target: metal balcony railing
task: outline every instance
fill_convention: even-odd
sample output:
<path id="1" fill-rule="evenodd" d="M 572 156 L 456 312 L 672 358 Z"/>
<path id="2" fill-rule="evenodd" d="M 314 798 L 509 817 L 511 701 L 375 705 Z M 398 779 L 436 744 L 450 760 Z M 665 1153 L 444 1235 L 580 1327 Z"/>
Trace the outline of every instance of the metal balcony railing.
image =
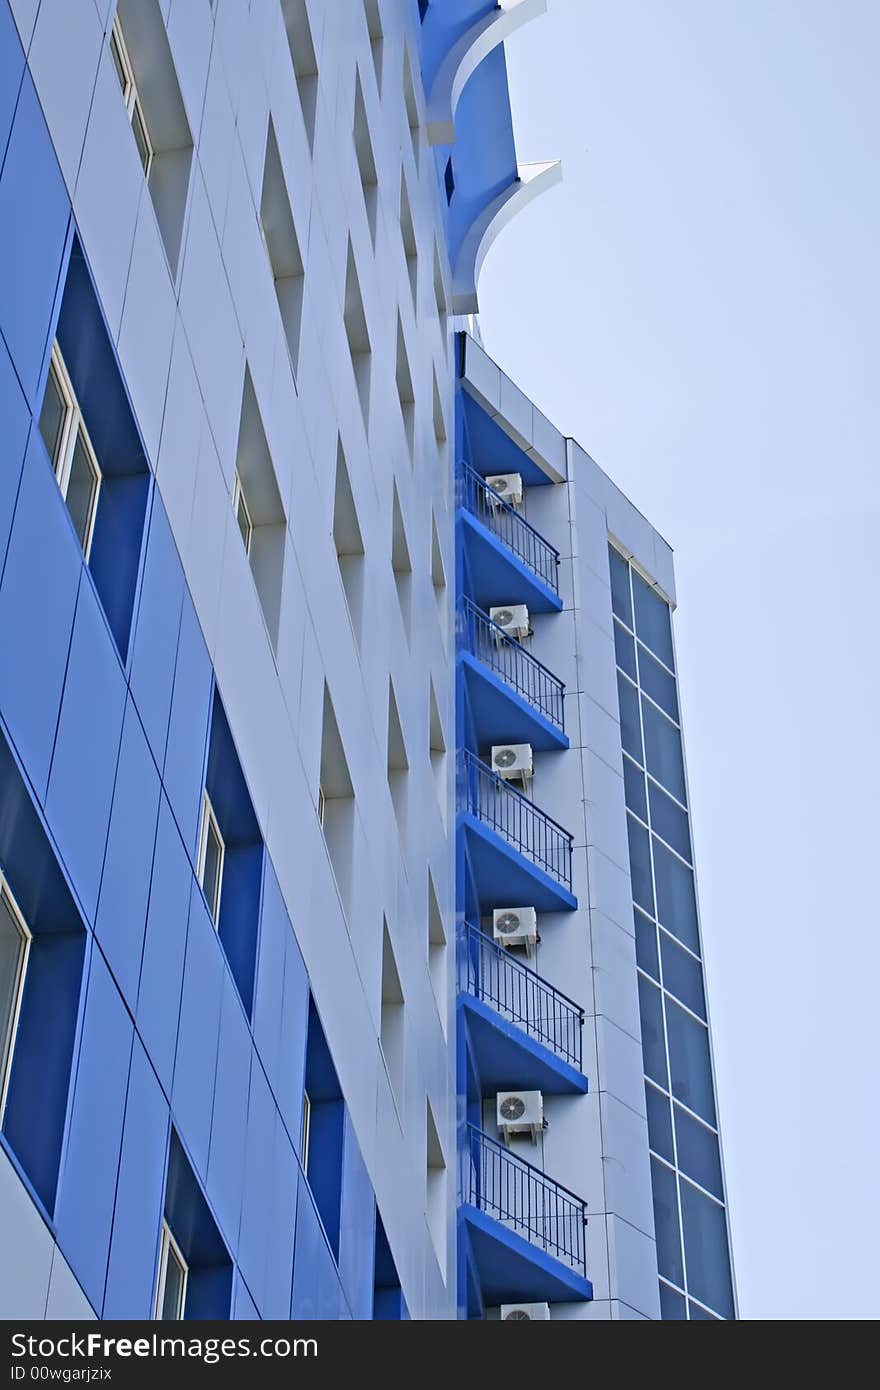
<path id="1" fill-rule="evenodd" d="M 496 832 L 521 854 L 571 892 L 572 873 L 572 836 L 472 753 L 466 750 L 460 755 L 459 772 L 459 806 Z"/>
<path id="2" fill-rule="evenodd" d="M 494 1218 L 509 1229 L 586 1277 L 585 1233 L 586 1202 L 473 1125 L 468 1125 L 462 1155 L 461 1200 Z"/>
<path id="3" fill-rule="evenodd" d="M 536 972 L 518 960 L 504 947 L 470 923 L 465 923 L 461 931 L 458 965 L 458 988 L 483 1001 L 578 1071 L 582 1070 L 582 1042 L 583 1010 L 565 995 L 540 977 Z"/>
<path id="4" fill-rule="evenodd" d="M 464 597 L 460 611 L 459 634 L 462 647 L 490 668 L 560 730 L 564 733 L 564 684 L 525 649 L 521 644 L 506 633 L 482 610 L 469 599 Z"/>
<path id="5" fill-rule="evenodd" d="M 556 594 L 558 594 L 558 578 L 559 552 L 547 541 L 469 465 L 462 463 L 458 478 L 459 504 L 474 515 Z"/>

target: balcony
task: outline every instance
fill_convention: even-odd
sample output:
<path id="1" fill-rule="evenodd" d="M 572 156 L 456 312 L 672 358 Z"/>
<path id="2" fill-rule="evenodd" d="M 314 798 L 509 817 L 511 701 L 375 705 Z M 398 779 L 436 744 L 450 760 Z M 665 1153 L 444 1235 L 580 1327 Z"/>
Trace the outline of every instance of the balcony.
<path id="1" fill-rule="evenodd" d="M 582 1071 L 582 1047 L 583 1009 L 477 927 L 465 922 L 458 940 L 458 985 L 460 1006 L 465 1010 L 471 1049 L 484 1095 L 507 1089 L 536 1089 L 548 1094 L 583 1094 L 588 1086 Z"/>
<path id="2" fill-rule="evenodd" d="M 558 578 L 559 554 L 519 512 L 505 501 L 468 464 L 461 464 L 457 479 L 457 503 L 469 568 L 469 587 L 474 599 L 484 608 L 495 603 L 526 603 L 532 612 L 553 612 L 562 610 Z"/>
<path id="3" fill-rule="evenodd" d="M 587 1277 L 585 1241 L 586 1202 L 476 1127 L 468 1124 L 461 1156 L 460 1221 L 466 1227 L 483 1303 L 488 1306 L 509 1302 L 575 1301 L 592 1299 L 592 1287 Z"/>
<path id="4" fill-rule="evenodd" d="M 564 684 L 517 641 L 510 637 L 479 607 L 465 597 L 460 608 L 457 627 L 459 664 L 466 684 L 469 708 L 477 744 L 528 742 L 541 751 L 566 749 L 569 745 L 564 728 Z"/>
<path id="5" fill-rule="evenodd" d="M 511 903 L 528 903 L 540 911 L 558 911 L 575 909 L 578 903 L 572 892 L 572 836 L 469 750 L 460 754 L 458 773 L 459 828 L 466 842 L 467 866 L 482 910 Z"/>

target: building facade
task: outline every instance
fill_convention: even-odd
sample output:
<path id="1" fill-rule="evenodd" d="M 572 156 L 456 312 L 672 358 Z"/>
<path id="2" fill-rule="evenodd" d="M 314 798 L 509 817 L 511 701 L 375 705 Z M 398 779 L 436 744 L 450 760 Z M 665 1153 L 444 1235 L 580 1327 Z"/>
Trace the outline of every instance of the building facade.
<path id="1" fill-rule="evenodd" d="M 470 0 L 0 0 L 0 407 L 6 431 L 0 490 L 0 1227 L 17 1260 L 0 1262 L 0 1315 L 9 1318 L 183 1318 L 728 1317 L 735 1316 L 671 638 L 674 586 L 669 548 L 581 449 L 558 433 L 464 330 L 485 251 L 513 211 L 558 177 L 558 165 L 517 166 L 502 40 L 542 4 Z"/>

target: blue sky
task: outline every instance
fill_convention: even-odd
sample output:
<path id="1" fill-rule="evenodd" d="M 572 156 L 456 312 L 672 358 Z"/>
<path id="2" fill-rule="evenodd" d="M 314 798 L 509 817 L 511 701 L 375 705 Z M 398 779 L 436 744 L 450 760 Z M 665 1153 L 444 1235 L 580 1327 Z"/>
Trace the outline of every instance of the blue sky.
<path id="1" fill-rule="evenodd" d="M 741 1312 L 744 1317 L 880 1317 L 880 1123 L 876 997 L 880 975 L 880 635 L 877 622 L 880 519 L 880 100 L 876 79 L 880 9 L 874 0 L 550 0 L 550 10 L 507 44 L 519 158 L 563 158 L 565 181 L 510 224 L 486 260 L 479 292 L 486 349 L 561 429 L 577 438 L 675 547 L 679 601 L 676 628 L 721 1112 Z"/>

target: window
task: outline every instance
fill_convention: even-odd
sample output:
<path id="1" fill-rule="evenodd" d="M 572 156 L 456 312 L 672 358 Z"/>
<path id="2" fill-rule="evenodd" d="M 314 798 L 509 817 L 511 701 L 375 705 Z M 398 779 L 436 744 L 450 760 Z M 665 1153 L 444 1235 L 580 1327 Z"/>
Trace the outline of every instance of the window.
<path id="1" fill-rule="evenodd" d="M 322 827 L 324 826 L 326 807 L 326 797 L 322 786 L 319 785 L 318 790 L 317 810 L 319 822 Z"/>
<path id="2" fill-rule="evenodd" d="M 420 21 L 424 23 L 430 4 L 430 0 L 418 0 L 418 6 Z"/>
<path id="3" fill-rule="evenodd" d="M 301 1123 L 301 1163 L 304 1174 L 308 1175 L 309 1140 L 310 1134 L 311 1104 L 308 1092 L 304 1090 Z"/>
<path id="4" fill-rule="evenodd" d="M 30 932 L 1 874 L 0 877 L 0 1124 L 2 1122 L 20 1009 L 31 938 Z"/>
<path id="5" fill-rule="evenodd" d="M 246 553 L 249 557 L 253 535 L 253 525 L 247 502 L 238 473 L 236 473 L 233 494 L 233 508 Z"/>
<path id="6" fill-rule="evenodd" d="M 59 487 L 67 505 L 83 554 L 88 562 L 91 547 L 102 477 L 62 355 L 56 341 L 53 347 L 48 380 L 39 420 L 40 431 L 49 453 Z"/>
<path id="7" fill-rule="evenodd" d="M 221 893 L 225 850 L 224 843 L 208 793 L 206 791 L 203 798 L 202 818 L 199 843 L 198 876 L 215 927 L 219 927 Z"/>
<path id="8" fill-rule="evenodd" d="M 145 175 L 149 177 L 153 156 L 153 151 L 121 25 L 117 14 L 114 20 L 110 41 L 110 48 L 123 96 L 126 112 L 132 127 L 136 145 Z"/>
<path id="9" fill-rule="evenodd" d="M 163 1220 L 154 1320 L 182 1320 L 184 1316 L 188 1275 L 188 1266 L 167 1222 Z"/>
<path id="10" fill-rule="evenodd" d="M 451 204 L 455 189 L 455 181 L 452 161 L 451 156 L 447 161 L 444 171 L 444 185 L 447 203 Z"/>

